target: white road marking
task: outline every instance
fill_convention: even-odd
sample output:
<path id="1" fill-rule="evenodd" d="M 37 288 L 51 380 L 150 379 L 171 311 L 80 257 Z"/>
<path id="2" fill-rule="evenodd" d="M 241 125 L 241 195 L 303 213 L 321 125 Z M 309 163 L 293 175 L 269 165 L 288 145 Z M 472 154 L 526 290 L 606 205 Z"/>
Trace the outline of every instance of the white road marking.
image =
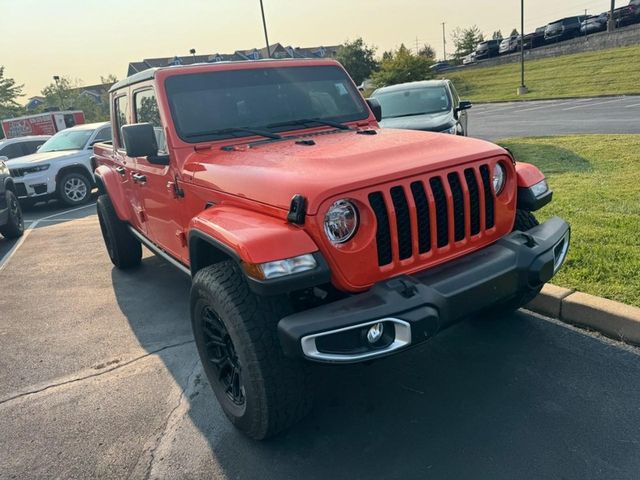
<path id="1" fill-rule="evenodd" d="M 562 109 L 564 111 L 572 110 L 574 109 L 581 108 L 590 107 L 611 103 L 617 101 L 624 100 L 624 97 L 619 97 L 621 98 L 611 99 L 604 101 L 593 103 L 584 104 L 571 107 Z"/>
<path id="2" fill-rule="evenodd" d="M 92 203 L 83 206 L 49 215 L 31 222 L 24 232 L 22 236 L 4 256 L 0 261 L 0 273 L 8 265 L 9 261 L 24 242 L 33 229 L 37 227 L 40 222 L 46 222 L 53 218 L 96 205 Z"/>
<path id="3" fill-rule="evenodd" d="M 635 104 L 629 105 L 628 105 L 623 108 L 629 108 L 636 107 L 640 106 L 640 103 Z"/>
<path id="4" fill-rule="evenodd" d="M 519 111 L 523 112 L 525 112 L 546 108 L 553 108 L 570 103 L 574 103 L 572 102 L 563 102 L 557 103 L 553 102 L 555 103 L 549 103 L 544 105 L 540 105 L 535 107 L 529 108 L 524 108 Z"/>

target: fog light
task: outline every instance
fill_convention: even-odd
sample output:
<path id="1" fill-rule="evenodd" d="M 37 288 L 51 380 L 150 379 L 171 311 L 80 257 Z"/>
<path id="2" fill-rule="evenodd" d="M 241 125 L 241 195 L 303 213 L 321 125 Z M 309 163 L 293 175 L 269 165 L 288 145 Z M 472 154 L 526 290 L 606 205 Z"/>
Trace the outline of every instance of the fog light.
<path id="1" fill-rule="evenodd" d="M 370 344 L 374 344 L 381 339 L 384 332 L 384 323 L 376 323 L 370 327 L 367 333 L 367 340 Z"/>

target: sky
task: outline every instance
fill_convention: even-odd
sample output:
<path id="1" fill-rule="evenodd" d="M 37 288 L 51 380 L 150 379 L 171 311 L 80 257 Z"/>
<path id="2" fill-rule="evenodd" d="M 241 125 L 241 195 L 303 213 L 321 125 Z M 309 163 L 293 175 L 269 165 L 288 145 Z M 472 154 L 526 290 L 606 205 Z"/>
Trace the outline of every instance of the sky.
<path id="1" fill-rule="evenodd" d="M 0 0 L 0 30 L 3 44 L 0 56 L 0 65 L 5 65 L 5 75 L 24 85 L 23 103 L 52 81 L 52 75 L 67 76 L 86 85 L 99 83 L 101 77 L 112 73 L 121 80 L 126 74 L 128 63 L 146 58 L 186 55 L 194 47 L 198 54 L 231 53 L 236 50 L 265 46 L 258 0 Z M 442 22 L 446 23 L 448 52 L 454 51 L 450 35 L 454 28 L 476 25 L 489 37 L 498 28 L 506 35 L 520 24 L 520 0 L 263 0 L 270 42 L 303 47 L 338 44 L 359 37 L 378 48 L 378 55 L 403 43 L 411 48 L 428 42 L 441 58 L 443 54 Z M 527 32 L 561 17 L 585 13 L 599 13 L 608 9 L 610 0 L 525 0 L 525 28 Z M 620 7 L 629 0 L 616 0 Z"/>

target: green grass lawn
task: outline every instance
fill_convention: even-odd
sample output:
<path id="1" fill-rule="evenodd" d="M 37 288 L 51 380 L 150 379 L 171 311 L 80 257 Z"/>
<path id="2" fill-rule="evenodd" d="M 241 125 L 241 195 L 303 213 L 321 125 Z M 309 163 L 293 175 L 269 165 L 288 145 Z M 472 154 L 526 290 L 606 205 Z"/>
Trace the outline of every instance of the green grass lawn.
<path id="1" fill-rule="evenodd" d="M 574 54 L 545 59 L 526 61 L 526 84 L 530 92 L 520 98 L 516 92 L 520 82 L 520 63 L 492 67 L 476 68 L 443 74 L 453 81 L 464 99 L 479 102 L 486 102 L 516 100 L 529 100 L 545 98 L 584 97 L 599 95 L 614 95 L 640 93 L 640 46 L 632 46 L 594 52 Z"/>
<path id="2" fill-rule="evenodd" d="M 556 137 L 518 138 L 503 140 L 500 144 L 511 149 L 518 160 L 535 164 L 545 173 L 554 192 L 553 202 L 535 214 L 542 221 L 554 215 L 560 216 L 569 222 L 572 228 L 572 244 L 567 261 L 552 283 L 640 307 L 640 135 L 622 135 L 587 135 Z"/>

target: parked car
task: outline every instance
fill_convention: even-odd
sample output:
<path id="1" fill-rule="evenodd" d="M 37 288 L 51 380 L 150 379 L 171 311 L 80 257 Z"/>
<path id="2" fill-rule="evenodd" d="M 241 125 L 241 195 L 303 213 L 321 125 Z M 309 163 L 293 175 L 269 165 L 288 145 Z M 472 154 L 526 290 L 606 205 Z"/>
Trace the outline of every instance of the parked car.
<path id="1" fill-rule="evenodd" d="M 526 49 L 538 48 L 539 47 L 544 46 L 546 42 L 545 38 L 545 34 L 546 26 L 542 26 L 537 28 L 533 33 L 528 34 L 523 37 L 524 47 Z"/>
<path id="2" fill-rule="evenodd" d="M 511 53 L 516 51 L 520 48 L 521 36 L 519 35 L 515 35 L 503 39 L 500 43 L 499 50 L 499 54 L 506 54 Z"/>
<path id="3" fill-rule="evenodd" d="M 628 5 L 618 8 L 614 10 L 614 19 L 616 23 L 616 27 L 622 27 L 638 23 L 640 22 L 640 0 L 631 0 Z"/>
<path id="4" fill-rule="evenodd" d="M 467 65 L 472 64 L 476 62 L 476 52 L 472 52 L 472 53 L 463 57 L 463 62 L 462 60 L 463 65 Z"/>
<path id="5" fill-rule="evenodd" d="M 7 165 L 15 182 L 16 194 L 22 203 L 29 204 L 55 196 L 67 205 L 79 205 L 88 202 L 94 181 L 90 159 L 92 155 L 92 145 L 97 142 L 111 140 L 111 128 L 109 123 L 92 123 L 69 128 L 55 134 L 40 147 L 37 153 L 7 161 Z"/>
<path id="6" fill-rule="evenodd" d="M 378 128 L 382 110 L 376 99 L 365 100 L 340 64 L 327 58 L 231 62 L 157 68 L 141 72 L 112 86 L 110 94 L 114 143 L 95 145 L 98 218 L 108 255 L 115 267 L 124 270 L 140 265 L 143 244 L 191 278 L 190 313 L 196 346 L 206 375 L 221 408 L 234 425 L 250 437 L 263 439 L 283 431 L 305 415 L 311 407 L 314 379 L 308 363 L 348 364 L 376 360 L 425 342 L 440 330 L 481 312 L 513 310 L 529 302 L 562 266 L 569 246 L 569 225 L 556 216 L 539 225 L 532 212 L 551 201 L 552 194 L 543 175 L 534 165 L 518 163 L 505 149 L 483 140 L 426 132 Z M 166 132 L 167 142 L 158 143 L 156 131 Z"/>
<path id="7" fill-rule="evenodd" d="M 582 21 L 586 18 L 583 16 L 574 16 L 570 17 L 567 17 L 548 24 L 545 30 L 545 42 L 555 42 L 567 40 L 575 37 L 580 34 L 580 28 Z"/>
<path id="8" fill-rule="evenodd" d="M 435 63 L 428 68 L 431 70 L 437 72 L 443 71 L 451 67 L 450 63 L 446 61 L 441 61 L 443 62 L 439 62 Z"/>
<path id="9" fill-rule="evenodd" d="M 52 137 L 48 135 L 39 135 L 37 136 L 29 136 L 0 140 L 0 159 L 5 160 L 9 160 L 31 154 L 35 153 L 39 147 Z"/>
<path id="10" fill-rule="evenodd" d="M 580 31 L 583 34 L 589 34 L 598 32 L 606 30 L 609 17 L 608 12 L 604 12 L 599 15 L 590 16 L 583 20 L 581 24 Z"/>
<path id="11" fill-rule="evenodd" d="M 0 160 L 0 233 L 3 237 L 11 239 L 20 237 L 24 231 L 24 224 L 21 207 L 15 193 L 15 186 L 13 180 L 10 175 L 9 170 L 4 161 Z"/>
<path id="12" fill-rule="evenodd" d="M 502 39 L 497 39 L 495 40 L 490 40 L 481 42 L 477 45 L 475 53 L 475 59 L 480 60 L 498 56 L 499 52 L 499 46 Z"/>
<path id="13" fill-rule="evenodd" d="M 381 88 L 374 91 L 371 96 L 380 103 L 382 110 L 382 118 L 379 123 L 381 127 L 439 132 L 456 135 L 467 135 L 468 116 L 466 111 L 472 106 L 470 102 L 460 100 L 453 84 L 450 80 L 429 80 L 400 84 Z"/>

